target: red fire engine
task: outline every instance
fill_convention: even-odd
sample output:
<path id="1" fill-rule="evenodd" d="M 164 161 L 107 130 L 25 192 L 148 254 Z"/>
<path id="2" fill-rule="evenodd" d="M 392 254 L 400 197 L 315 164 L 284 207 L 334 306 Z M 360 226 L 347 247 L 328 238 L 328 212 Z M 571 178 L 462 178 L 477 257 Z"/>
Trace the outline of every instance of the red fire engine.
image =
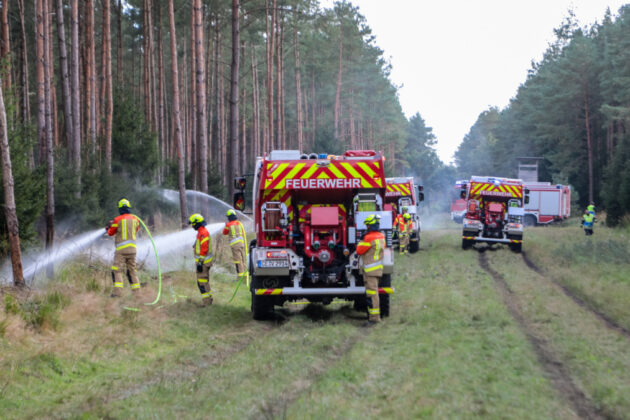
<path id="1" fill-rule="evenodd" d="M 385 196 L 385 209 L 392 211 L 393 220 L 395 220 L 397 215 L 402 212 L 403 207 L 407 207 L 407 211 L 411 215 L 413 227 L 410 235 L 409 252 L 414 253 L 418 251 L 421 231 L 421 225 L 419 213 L 419 203 L 424 200 L 423 186 L 415 186 L 413 177 L 398 177 L 396 178 L 386 178 L 387 188 Z M 394 236 L 394 244 L 398 244 L 398 239 Z"/>

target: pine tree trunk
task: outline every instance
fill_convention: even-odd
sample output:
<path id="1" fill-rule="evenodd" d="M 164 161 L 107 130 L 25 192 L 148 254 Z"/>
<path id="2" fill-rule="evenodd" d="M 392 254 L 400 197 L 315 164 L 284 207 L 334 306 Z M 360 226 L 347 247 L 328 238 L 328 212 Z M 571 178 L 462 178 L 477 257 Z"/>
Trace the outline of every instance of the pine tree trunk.
<path id="1" fill-rule="evenodd" d="M 187 228 L 187 222 L 188 212 L 186 200 L 185 173 L 185 169 L 183 148 L 182 129 L 180 110 L 180 100 L 179 83 L 178 66 L 177 43 L 173 0 L 169 0 L 168 5 L 170 36 L 171 62 L 172 83 L 173 95 L 173 112 L 178 169 L 178 185 L 180 201 L 180 207 L 181 225 L 182 229 Z"/>
<path id="2" fill-rule="evenodd" d="M 337 80 L 335 101 L 334 110 L 334 134 L 337 141 L 339 140 L 339 125 L 341 110 L 341 89 L 342 85 L 343 59 L 343 28 L 340 22 L 339 31 L 339 48 L 338 71 Z"/>
<path id="3" fill-rule="evenodd" d="M 587 140 L 588 166 L 588 198 L 590 203 L 594 202 L 594 182 L 593 159 L 593 150 L 590 123 L 589 104 L 588 99 L 588 95 L 586 87 L 584 87 L 584 99 L 585 121 L 585 127 Z"/>
<path id="4" fill-rule="evenodd" d="M 303 151 L 303 124 L 302 105 L 300 69 L 299 45 L 297 23 L 294 28 L 294 48 L 295 70 L 296 99 L 296 112 L 297 144 L 298 150 Z"/>
<path id="5" fill-rule="evenodd" d="M 8 15 L 9 9 L 9 3 L 7 0 L 3 0 L 0 16 L 1 29 L 0 32 L 0 62 L 2 62 L 3 88 L 6 91 L 10 90 L 12 85 L 11 74 L 11 60 L 10 31 Z"/>
<path id="6" fill-rule="evenodd" d="M 54 239 L 54 149 L 52 109 L 53 105 L 52 100 L 52 89 L 51 91 L 52 79 L 51 56 L 50 51 L 51 47 L 50 24 L 50 10 L 49 5 L 50 0 L 42 0 L 43 25 L 43 32 L 45 35 L 43 44 L 44 48 L 43 61 L 44 59 L 44 91 L 45 103 L 44 107 L 45 111 L 46 133 L 45 137 L 46 171 L 46 189 L 47 193 L 46 216 L 46 236 L 45 245 L 47 250 L 52 250 Z M 52 278 L 53 272 L 52 263 L 47 269 L 48 276 Z"/>
<path id="7" fill-rule="evenodd" d="M 71 161 L 76 172 L 77 176 L 77 180 L 79 187 L 77 195 L 80 197 L 81 176 L 81 137 L 82 133 L 81 124 L 81 101 L 79 64 L 80 60 L 79 27 L 79 0 L 71 0 L 72 49 L 71 50 L 71 87 L 72 107 L 73 129 L 72 149 L 73 153 Z"/>
<path id="8" fill-rule="evenodd" d="M 274 148 L 274 113 L 273 106 L 274 102 L 273 98 L 274 94 L 273 69 L 273 61 L 274 41 L 275 37 L 273 33 L 275 30 L 275 13 L 272 11 L 271 18 L 271 24 L 269 24 L 269 19 L 268 0 L 266 0 L 266 65 L 267 69 L 266 80 L 266 96 L 267 118 L 267 128 L 265 131 L 265 144 L 263 152 L 264 153 Z M 273 0 L 272 7 L 275 11 L 276 4 L 276 0 Z"/>
<path id="9" fill-rule="evenodd" d="M 87 15 L 86 24 L 87 72 L 87 101 L 86 108 L 88 123 L 88 137 L 90 141 L 92 155 L 96 153 L 96 137 L 97 133 L 96 114 L 96 70 L 95 55 L 96 53 L 94 37 L 94 7 L 93 0 L 86 0 Z"/>
<path id="10" fill-rule="evenodd" d="M 38 108 L 37 115 L 38 145 L 38 154 L 37 159 L 39 166 L 45 162 L 47 134 L 46 128 L 46 111 L 45 106 L 46 102 L 45 91 L 45 77 L 44 73 L 45 65 L 45 30 L 43 18 L 44 16 L 43 2 L 46 0 L 35 0 L 36 20 L 36 52 L 37 62 L 36 71 Z"/>
<path id="11" fill-rule="evenodd" d="M 195 59 L 196 55 L 195 50 L 196 35 L 195 26 L 195 10 L 191 5 L 191 33 L 190 56 L 190 78 L 189 115 L 189 129 L 190 133 L 189 138 L 189 156 L 194 189 L 196 190 L 200 188 L 200 183 L 198 165 L 199 161 L 197 158 L 197 146 L 198 142 L 197 129 L 198 126 L 197 121 L 197 101 L 196 70 Z"/>
<path id="12" fill-rule="evenodd" d="M 72 105 L 70 97 L 70 84 L 68 68 L 68 62 L 65 33 L 64 16 L 63 10 L 64 10 L 63 0 L 57 0 L 57 27 L 59 50 L 59 54 L 62 82 L 62 86 L 64 113 L 68 153 L 70 160 L 73 154 L 73 128 Z"/>
<path id="13" fill-rule="evenodd" d="M 120 88 L 123 82 L 122 68 L 123 62 L 122 39 L 122 22 L 121 24 L 122 16 L 122 5 L 121 0 L 118 0 L 117 7 L 117 61 L 117 83 Z"/>
<path id="14" fill-rule="evenodd" d="M 21 76 L 22 92 L 22 103 L 21 105 L 22 109 L 21 113 L 22 113 L 23 122 L 30 122 L 31 116 L 29 93 L 29 82 L 28 51 L 28 47 L 25 26 L 25 19 L 24 0 L 18 0 L 18 6 L 20 18 L 20 28 L 22 47 L 21 56 L 22 68 Z M 32 152 L 29 152 L 31 156 L 30 158 L 32 161 Z"/>
<path id="15" fill-rule="evenodd" d="M 164 60 L 163 61 L 162 32 L 162 21 L 161 4 L 159 1 L 156 6 L 157 14 L 157 54 L 158 52 L 157 65 L 158 93 L 157 97 L 158 109 L 158 121 L 159 137 L 161 156 L 161 161 L 166 161 L 167 157 L 166 152 L 166 134 L 165 99 Z M 158 183 L 161 183 L 164 169 L 164 165 L 160 165 L 161 167 L 158 171 Z"/>
<path id="16" fill-rule="evenodd" d="M 252 158 L 252 163 L 255 163 L 256 157 L 260 156 L 260 151 L 262 147 L 260 143 L 260 120 L 259 97 L 258 78 L 257 67 L 255 59 L 255 50 L 252 45 L 251 52 L 251 63 L 252 85 L 252 111 L 253 115 L 252 122 L 252 142 L 253 147 Z"/>
<path id="17" fill-rule="evenodd" d="M 2 178 L 4 194 L 4 208 L 5 218 L 7 226 L 13 276 L 13 284 L 17 287 L 24 287 L 25 283 L 22 267 L 19 228 L 14 193 L 14 184 L 12 170 L 12 166 L 8 138 L 7 121 L 2 88 L 2 83 L 0 83 L 0 156 L 2 163 Z"/>
<path id="18" fill-rule="evenodd" d="M 212 74 L 211 99 L 213 102 L 213 114 L 211 119 L 212 155 L 215 161 L 215 169 L 220 169 L 221 165 L 221 144 L 219 126 L 219 106 L 220 104 L 218 90 L 219 83 L 218 82 L 220 50 L 220 41 L 218 23 L 217 19 L 215 17 L 214 34 L 214 58 L 212 67 L 213 69 Z"/>
<path id="19" fill-rule="evenodd" d="M 113 114 L 112 57 L 111 32 L 111 21 L 110 0 L 103 0 L 104 27 L 103 36 L 104 39 L 105 63 L 104 67 L 105 71 L 105 94 L 106 98 L 105 121 L 105 163 L 107 171 L 111 173 L 112 157 Z"/>
<path id="20" fill-rule="evenodd" d="M 232 0 L 232 55 L 230 85 L 230 134 L 228 144 L 227 179 L 232 180 L 238 167 L 239 155 L 239 151 L 237 147 L 239 140 L 239 90 L 240 56 L 240 38 L 239 15 L 239 0 Z M 233 193 L 233 182 L 227 182 L 230 197 Z"/>
<path id="21" fill-rule="evenodd" d="M 195 21 L 195 60 L 197 83 L 198 141 L 198 153 L 199 165 L 200 187 L 201 191 L 207 194 L 208 192 L 207 137 L 206 90 L 205 67 L 204 59 L 205 55 L 204 48 L 203 12 L 201 0 L 193 0 Z"/>

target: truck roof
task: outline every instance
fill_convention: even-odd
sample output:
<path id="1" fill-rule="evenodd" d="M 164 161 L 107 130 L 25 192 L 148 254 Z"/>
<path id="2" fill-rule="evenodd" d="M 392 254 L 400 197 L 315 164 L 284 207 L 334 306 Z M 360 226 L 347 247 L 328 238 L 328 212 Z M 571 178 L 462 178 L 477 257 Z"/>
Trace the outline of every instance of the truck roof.
<path id="1" fill-rule="evenodd" d="M 470 181 L 473 182 L 489 183 L 496 184 L 520 185 L 523 185 L 523 181 L 520 179 L 516 179 L 500 177 L 480 176 L 472 176 Z"/>

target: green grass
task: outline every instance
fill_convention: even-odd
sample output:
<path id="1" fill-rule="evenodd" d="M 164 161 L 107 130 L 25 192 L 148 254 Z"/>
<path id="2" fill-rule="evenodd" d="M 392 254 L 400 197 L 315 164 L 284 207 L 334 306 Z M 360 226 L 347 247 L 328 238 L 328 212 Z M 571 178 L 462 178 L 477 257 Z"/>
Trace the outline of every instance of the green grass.
<path id="1" fill-rule="evenodd" d="M 525 335 L 506 308 L 493 280 L 479 266 L 476 251 L 461 251 L 459 227 L 444 224 L 445 229 L 423 232 L 420 253 L 397 260 L 391 316 L 374 329 L 360 328 L 365 318 L 342 301 L 329 305 L 287 305 L 278 311 L 285 321 L 256 322 L 251 319 L 249 294 L 243 286 L 232 303 L 227 303 L 236 284 L 231 264 L 215 269 L 211 281 L 216 304 L 203 309 L 192 271 L 165 275 L 162 301 L 154 306 L 143 305 L 155 299 L 155 282 L 142 290 L 140 299 L 134 299 L 126 286 L 122 300 L 108 299 L 111 284 L 106 268 L 77 263 L 58 271 L 59 281 L 32 295 L 3 294 L 4 311 L 0 311 L 0 411 L 3 418 L 340 418 L 469 418 L 560 419 L 576 417 L 568 402 L 554 390 Z M 520 256 L 504 249 L 486 255 L 492 267 L 504 275 L 521 307 L 525 320 L 569 370 L 573 381 L 606 413 L 623 419 L 630 410 L 630 365 L 627 338 L 603 327 L 600 321 L 559 292 L 558 288 L 526 267 Z M 623 298 L 630 287 L 613 273 L 629 269 L 614 249 L 625 232 L 599 229 L 593 239 L 606 243 L 599 250 L 609 261 L 602 265 L 580 257 L 589 253 L 573 237 L 582 233 L 576 227 L 529 229 L 523 249 L 547 273 L 560 281 L 571 280 L 572 287 L 619 319 L 624 317 Z M 42 323 L 32 321 L 44 306 L 51 308 Z M 592 281 L 574 281 L 580 273 L 592 273 Z"/>

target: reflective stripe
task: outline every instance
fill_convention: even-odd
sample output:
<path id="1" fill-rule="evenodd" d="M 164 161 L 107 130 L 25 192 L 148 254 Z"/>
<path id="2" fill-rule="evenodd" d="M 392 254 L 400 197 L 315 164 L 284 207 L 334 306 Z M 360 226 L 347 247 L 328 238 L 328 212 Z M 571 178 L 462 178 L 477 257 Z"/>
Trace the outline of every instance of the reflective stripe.
<path id="1" fill-rule="evenodd" d="M 210 280 L 206 279 L 198 279 L 196 280 L 200 283 L 206 283 Z"/>
<path id="2" fill-rule="evenodd" d="M 380 314 L 380 308 L 368 308 L 368 313 L 372 315 L 379 314 Z"/>
<path id="3" fill-rule="evenodd" d="M 116 246 L 116 250 L 119 250 L 130 247 L 134 247 L 135 249 L 136 245 L 135 242 L 131 240 L 123 242 L 120 243 Z"/>
<path id="4" fill-rule="evenodd" d="M 210 254 L 203 262 L 204 264 L 212 261 L 213 259 L 213 254 Z"/>
<path id="5" fill-rule="evenodd" d="M 117 223 L 113 223 L 112 225 L 111 223 L 111 227 L 118 227 L 118 224 Z"/>
<path id="6" fill-rule="evenodd" d="M 132 283 L 131 285 L 131 289 L 139 289 L 140 287 L 140 283 Z"/>
<path id="7" fill-rule="evenodd" d="M 115 271 L 118 271 L 118 267 L 116 266 L 111 266 L 111 269 Z"/>
<path id="8" fill-rule="evenodd" d="M 358 246 L 365 246 L 369 247 L 371 244 L 368 242 L 359 242 Z"/>
<path id="9" fill-rule="evenodd" d="M 375 243 L 376 250 L 375 251 L 374 257 L 374 261 L 380 260 L 379 253 L 381 247 L 380 244 L 380 239 L 379 241 L 378 239 L 374 241 Z"/>
<path id="10" fill-rule="evenodd" d="M 239 242 L 243 242 L 244 244 L 244 239 L 241 237 L 237 237 L 233 239 L 228 243 L 231 245 L 233 245 Z"/>
<path id="11" fill-rule="evenodd" d="M 123 286 L 123 282 L 114 282 L 114 287 L 117 287 L 122 288 Z"/>
<path id="12" fill-rule="evenodd" d="M 369 295 L 376 295 L 377 293 L 377 291 L 373 290 L 368 290 L 370 289 L 366 290 L 366 294 Z"/>
<path id="13" fill-rule="evenodd" d="M 121 231 L 123 241 L 126 240 L 127 240 L 127 221 L 126 219 L 122 219 L 122 233 Z"/>
<path id="14" fill-rule="evenodd" d="M 383 265 L 381 263 L 377 263 L 377 265 L 370 264 L 369 266 L 365 266 L 364 268 L 364 272 L 371 272 L 379 269 L 383 269 Z"/>
<path id="15" fill-rule="evenodd" d="M 134 216 L 132 226 L 132 237 L 135 241 L 136 237 L 136 232 L 138 228 L 138 222 L 136 218 Z"/>
<path id="16" fill-rule="evenodd" d="M 207 298 L 212 296 L 212 293 L 210 292 L 205 292 L 207 293 L 203 293 L 201 294 L 202 298 Z"/>
<path id="17" fill-rule="evenodd" d="M 200 241 L 199 245 L 201 245 L 206 242 L 209 241 L 209 236 L 204 238 Z"/>

